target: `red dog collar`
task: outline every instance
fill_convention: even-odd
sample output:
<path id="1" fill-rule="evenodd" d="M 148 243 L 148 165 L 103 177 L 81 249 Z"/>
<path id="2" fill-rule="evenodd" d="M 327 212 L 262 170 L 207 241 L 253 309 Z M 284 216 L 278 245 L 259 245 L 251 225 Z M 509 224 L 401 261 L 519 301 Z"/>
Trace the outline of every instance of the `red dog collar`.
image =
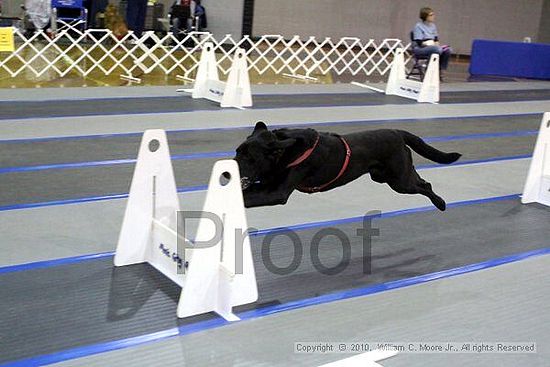
<path id="1" fill-rule="evenodd" d="M 288 168 L 296 166 L 307 159 L 312 153 L 317 146 L 319 141 L 320 135 L 318 134 L 315 142 L 313 146 L 305 151 L 304 153 L 292 162 L 287 165 L 286 168 Z"/>
<path id="2" fill-rule="evenodd" d="M 314 193 L 320 191 L 334 182 L 342 176 L 346 170 L 348 166 L 350 160 L 351 154 L 351 150 L 348 144 L 344 138 L 340 136 L 340 138 L 344 145 L 346 150 L 346 156 L 342 166 L 337 176 L 330 181 L 322 185 L 315 187 L 298 187 L 297 189 L 302 192 L 309 193 Z M 307 159 L 312 153 L 317 146 L 319 141 L 319 135 L 317 135 L 317 138 L 313 146 L 305 151 L 302 155 L 292 162 L 286 166 L 287 168 L 294 167 L 298 165 Z"/>

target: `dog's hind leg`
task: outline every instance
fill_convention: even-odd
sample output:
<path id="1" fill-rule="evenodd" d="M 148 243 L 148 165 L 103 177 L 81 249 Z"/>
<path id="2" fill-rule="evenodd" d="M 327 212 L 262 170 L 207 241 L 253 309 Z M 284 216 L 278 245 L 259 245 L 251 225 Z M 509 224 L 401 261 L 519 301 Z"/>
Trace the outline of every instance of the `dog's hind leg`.
<path id="1" fill-rule="evenodd" d="M 418 181 L 417 183 L 418 193 L 419 193 L 429 198 L 431 201 L 439 210 L 444 211 L 446 208 L 446 204 L 444 200 L 434 192 L 430 183 L 424 180 L 420 177 L 416 171 L 414 171 L 414 175 L 416 175 Z"/>
<path id="2" fill-rule="evenodd" d="M 369 174 L 372 180 L 378 183 L 386 183 L 387 181 L 387 175 L 383 168 L 378 165 L 376 165 L 369 168 Z"/>
<path id="3" fill-rule="evenodd" d="M 406 147 L 401 160 L 395 160 L 388 165 L 389 169 L 387 173 L 386 181 L 391 188 L 398 193 L 409 194 L 420 194 L 428 197 L 431 201 L 439 210 L 444 211 L 446 208 L 446 202 L 434 192 L 430 183 L 421 178 L 414 166 L 412 162 L 412 152 Z"/>
<path id="4" fill-rule="evenodd" d="M 418 174 L 414 169 L 409 176 L 404 181 L 403 178 L 395 180 L 392 179 L 388 180 L 388 185 L 395 191 L 399 193 L 408 194 L 420 194 L 428 197 L 435 207 L 436 206 L 439 210 L 443 211 L 446 209 L 446 205 L 445 201 L 434 192 L 430 183 L 422 179 Z"/>

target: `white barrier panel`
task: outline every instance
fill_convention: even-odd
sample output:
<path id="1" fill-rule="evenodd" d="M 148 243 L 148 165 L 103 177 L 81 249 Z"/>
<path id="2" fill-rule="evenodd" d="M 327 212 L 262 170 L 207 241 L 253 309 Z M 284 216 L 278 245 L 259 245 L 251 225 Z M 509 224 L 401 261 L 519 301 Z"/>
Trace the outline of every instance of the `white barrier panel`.
<path id="1" fill-rule="evenodd" d="M 253 105 L 250 85 L 246 55 L 244 49 L 238 48 L 235 54 L 230 72 L 228 78 L 227 83 L 221 102 L 221 107 L 250 107 Z"/>
<path id="2" fill-rule="evenodd" d="M 54 31 L 54 36 L 42 29 L 31 34 L 16 29 L 14 33 L 16 51 L 0 57 L 0 69 L 13 77 L 26 73 L 39 77 L 45 75 L 64 77 L 69 74 L 88 75 L 100 75 L 121 74 L 127 78 L 146 78 L 149 73 L 180 74 L 187 81 L 197 70 L 200 58 L 195 56 L 207 42 L 214 44 L 214 50 L 218 56 L 216 61 L 220 72 L 227 75 L 231 65 L 226 61 L 231 59 L 227 46 L 246 49 L 248 69 L 258 75 L 272 74 L 292 76 L 308 80 L 316 80 L 313 76 L 350 73 L 355 76 L 385 75 L 389 73 L 396 48 L 408 48 L 410 44 L 405 44 L 399 39 L 390 38 L 378 41 L 353 37 L 345 37 L 336 39 L 294 36 L 290 39 L 281 35 L 264 35 L 251 39 L 248 35 L 235 37 L 226 34 L 217 40 L 213 34 L 205 32 L 188 32 L 180 39 L 170 31 L 160 38 L 154 31 L 143 32 L 140 38 L 131 31 L 121 38 L 108 29 L 81 29 L 67 25 Z M 178 47 L 164 46 L 174 42 Z"/>
<path id="3" fill-rule="evenodd" d="M 212 214 L 223 222 L 223 229 L 219 240 L 215 246 L 194 250 L 189 266 L 186 283 L 182 291 L 178 308 L 178 317 L 184 317 L 211 311 L 215 311 L 220 315 L 230 321 L 239 319 L 230 311 L 233 306 L 250 303 L 257 300 L 258 295 L 249 237 L 241 234 L 248 229 L 237 161 L 232 160 L 217 161 L 213 168 L 203 211 Z M 216 229 L 211 220 L 201 219 L 197 231 L 195 241 L 208 241 L 214 237 Z M 231 177 L 228 182 L 222 182 L 224 175 Z"/>
<path id="4" fill-rule="evenodd" d="M 182 288 L 177 313 L 179 318 L 214 311 L 229 321 L 239 320 L 232 312 L 232 307 L 256 301 L 258 294 L 249 238 L 242 233 L 248 229 L 241 189 L 238 165 L 234 160 L 217 161 L 213 168 L 202 216 L 199 221 L 196 238 L 191 242 L 177 231 L 177 213 L 180 209 L 166 135 L 163 130 L 147 130 L 142 139 L 124 218 L 114 259 L 115 266 L 122 266 L 145 262 L 149 263 Z M 217 223 L 212 220 L 218 218 Z"/>
<path id="5" fill-rule="evenodd" d="M 523 204 L 537 202 L 545 205 L 550 206 L 550 112 L 545 112 L 542 119 L 537 139 L 528 174 L 525 184 L 521 200 Z"/>
<path id="6" fill-rule="evenodd" d="M 179 89 L 178 91 L 192 93 L 192 98 L 203 98 L 220 103 L 220 107 L 233 107 L 240 108 L 252 106 L 252 98 L 248 70 L 246 55 L 244 49 L 238 47 L 235 53 L 227 82 L 223 82 L 219 80 L 217 65 L 213 43 L 206 43 L 202 51 L 196 78 L 193 89 Z"/>
<path id="7" fill-rule="evenodd" d="M 206 43 L 202 50 L 197 73 L 195 80 L 194 88 L 192 90 L 192 98 L 206 98 L 217 102 L 221 102 L 221 95 L 223 95 L 224 83 L 220 82 L 218 74 L 217 65 L 214 48 L 212 43 Z"/>
<path id="8" fill-rule="evenodd" d="M 176 228 L 177 220 L 176 215 L 180 209 L 170 155 L 164 130 L 147 130 L 143 136 L 132 181 L 127 205 L 114 259 L 115 266 L 120 266 L 144 262 L 148 262 L 162 272 L 181 285 L 179 277 L 174 272 L 174 263 L 160 254 L 156 249 L 151 248 L 153 218 L 169 228 Z M 172 248 L 170 252 L 176 252 L 176 248 Z"/>
<path id="9" fill-rule="evenodd" d="M 439 101 L 439 54 L 432 54 L 430 58 L 428 69 L 422 82 L 406 79 L 404 55 L 404 50 L 399 48 L 396 52 L 392 65 L 385 92 L 388 95 L 395 95 L 416 100 L 418 102 L 422 102 L 435 103 Z"/>

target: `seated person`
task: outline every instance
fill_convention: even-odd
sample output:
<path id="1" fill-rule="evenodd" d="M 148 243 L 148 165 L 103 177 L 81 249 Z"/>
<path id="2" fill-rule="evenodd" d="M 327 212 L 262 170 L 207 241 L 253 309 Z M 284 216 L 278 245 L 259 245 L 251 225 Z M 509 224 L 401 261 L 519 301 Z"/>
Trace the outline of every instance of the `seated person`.
<path id="1" fill-rule="evenodd" d="M 192 0 L 176 0 L 172 6 L 170 12 L 169 12 L 171 28 L 171 32 L 176 36 L 182 31 L 186 32 L 191 30 L 192 26 L 193 19 L 190 15 L 194 13 L 195 7 L 195 2 Z"/>
<path id="2" fill-rule="evenodd" d="M 201 4 L 200 0 L 176 0 L 171 8 L 170 15 L 171 31 L 176 35 L 182 32 L 189 32 L 193 30 L 199 31 L 207 27 L 207 25 L 205 8 Z M 192 29 L 194 25 L 196 29 Z M 194 19 L 198 17 L 198 20 Z M 196 20 L 197 24 L 194 24 Z"/>
<path id="3" fill-rule="evenodd" d="M 439 62 L 440 70 L 446 70 L 447 68 L 450 57 L 452 51 L 450 47 L 446 45 L 441 46 L 439 43 L 438 31 L 434 22 L 434 12 L 431 8 L 425 7 L 420 10 L 420 18 L 422 21 L 416 24 L 413 30 L 413 51 L 416 56 L 423 57 L 428 57 L 434 53 L 438 53 L 440 56 Z"/>

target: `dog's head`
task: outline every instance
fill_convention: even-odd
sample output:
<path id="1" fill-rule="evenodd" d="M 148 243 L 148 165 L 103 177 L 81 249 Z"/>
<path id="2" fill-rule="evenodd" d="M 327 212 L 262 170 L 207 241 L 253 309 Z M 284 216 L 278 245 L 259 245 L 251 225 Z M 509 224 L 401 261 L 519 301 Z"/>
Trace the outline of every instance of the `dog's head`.
<path id="1" fill-rule="evenodd" d="M 235 159 L 238 163 L 240 172 L 242 189 L 245 190 L 253 184 L 269 184 L 273 179 L 278 170 L 278 163 L 286 148 L 292 146 L 296 140 L 292 138 L 280 138 L 274 133 L 268 130 L 267 126 L 262 122 L 257 122 L 253 132 L 237 149 Z"/>

